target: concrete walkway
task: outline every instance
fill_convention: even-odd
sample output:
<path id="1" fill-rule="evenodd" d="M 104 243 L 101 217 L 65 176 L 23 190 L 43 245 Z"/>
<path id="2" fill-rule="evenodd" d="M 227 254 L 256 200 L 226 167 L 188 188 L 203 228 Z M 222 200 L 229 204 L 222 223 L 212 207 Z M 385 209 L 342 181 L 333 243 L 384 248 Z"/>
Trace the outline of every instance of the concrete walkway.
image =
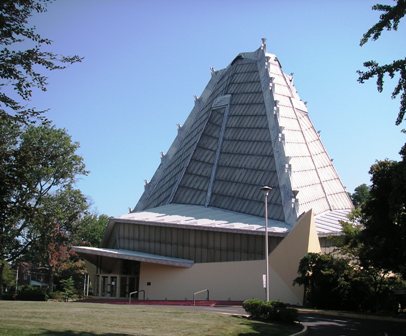
<path id="1" fill-rule="evenodd" d="M 406 320 L 402 318 L 398 318 L 386 316 L 359 314 L 355 313 L 309 309 L 299 309 L 299 320 L 306 328 L 306 335 L 315 336 L 357 336 L 361 335 L 374 336 L 406 336 Z"/>
<path id="2" fill-rule="evenodd" d="M 406 317 L 402 318 L 402 317 L 387 316 L 381 315 L 369 314 L 355 313 L 342 311 L 324 310 L 304 308 L 297 308 L 300 314 L 315 314 L 328 316 L 345 317 L 360 319 L 373 320 L 390 321 L 395 322 L 406 323 Z"/>

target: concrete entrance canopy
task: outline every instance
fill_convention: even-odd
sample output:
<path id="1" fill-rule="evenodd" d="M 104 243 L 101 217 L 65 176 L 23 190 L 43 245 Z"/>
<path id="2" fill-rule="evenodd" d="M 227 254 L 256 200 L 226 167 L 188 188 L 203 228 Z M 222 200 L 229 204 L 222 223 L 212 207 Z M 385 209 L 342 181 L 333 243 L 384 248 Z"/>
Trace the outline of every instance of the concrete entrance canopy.
<path id="1" fill-rule="evenodd" d="M 165 265 L 186 268 L 190 267 L 195 263 L 191 260 L 183 259 L 163 256 L 146 253 L 142 252 L 119 249 L 100 248 L 90 247 L 86 247 L 74 246 L 74 251 L 80 254 L 85 254 L 87 259 L 89 259 L 89 256 L 100 256 L 118 259 L 130 260 L 149 263 Z"/>

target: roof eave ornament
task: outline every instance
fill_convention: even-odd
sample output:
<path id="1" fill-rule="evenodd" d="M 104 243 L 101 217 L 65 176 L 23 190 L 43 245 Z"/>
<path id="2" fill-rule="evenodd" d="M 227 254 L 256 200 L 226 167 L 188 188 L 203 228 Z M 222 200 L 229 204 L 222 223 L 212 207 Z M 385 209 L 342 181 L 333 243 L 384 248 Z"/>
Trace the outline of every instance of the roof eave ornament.
<path id="1" fill-rule="evenodd" d="M 266 50 L 266 38 L 261 38 L 261 50 L 267 51 Z"/>

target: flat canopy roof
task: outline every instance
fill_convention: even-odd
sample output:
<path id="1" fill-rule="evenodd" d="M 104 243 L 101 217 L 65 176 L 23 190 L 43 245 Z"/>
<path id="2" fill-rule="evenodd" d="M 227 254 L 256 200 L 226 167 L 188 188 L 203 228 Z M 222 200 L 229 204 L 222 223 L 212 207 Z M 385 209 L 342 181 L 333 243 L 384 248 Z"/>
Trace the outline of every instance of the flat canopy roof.
<path id="1" fill-rule="evenodd" d="M 264 232 L 265 221 L 264 217 L 260 217 L 213 207 L 206 207 L 197 205 L 181 204 L 172 203 L 158 207 L 149 209 L 139 212 L 132 212 L 113 219 L 116 221 L 135 221 L 137 222 L 162 224 L 200 228 L 208 228 L 213 230 L 230 231 L 230 230 L 249 233 L 250 232 Z M 269 219 L 268 224 L 268 230 L 270 234 L 280 234 L 285 235 L 289 229 L 289 225 L 284 222 Z"/>
<path id="2" fill-rule="evenodd" d="M 120 249 L 101 248 L 78 246 L 74 246 L 73 249 L 76 253 L 88 255 L 109 257 L 111 258 L 131 260 L 150 263 L 159 264 L 178 267 L 188 268 L 195 264 L 193 260 L 184 259 L 162 256 L 143 252 Z"/>
<path id="3" fill-rule="evenodd" d="M 111 219 L 110 224 L 116 222 L 130 222 L 146 224 L 205 229 L 223 231 L 231 231 L 245 233 L 260 234 L 264 234 L 264 218 L 217 208 L 183 204 L 177 204 L 173 203 L 158 207 L 144 210 L 139 212 L 134 212 Z M 317 231 L 320 236 L 324 236 L 340 234 L 342 230 L 341 221 L 347 221 L 351 209 L 343 209 L 341 210 L 330 210 L 322 213 L 315 216 L 315 222 Z M 280 236 L 284 236 L 291 228 L 287 223 L 270 219 L 268 220 L 268 229 L 269 235 Z"/>

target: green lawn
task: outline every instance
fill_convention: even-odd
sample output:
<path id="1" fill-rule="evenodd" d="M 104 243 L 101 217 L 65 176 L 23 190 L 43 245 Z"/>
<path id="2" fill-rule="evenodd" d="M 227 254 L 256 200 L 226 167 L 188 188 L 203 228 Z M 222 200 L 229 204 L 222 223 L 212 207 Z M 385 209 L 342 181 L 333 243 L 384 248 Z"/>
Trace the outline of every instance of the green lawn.
<path id="1" fill-rule="evenodd" d="M 289 335 L 299 330 L 299 326 L 283 326 L 252 321 L 245 318 L 219 314 L 212 312 L 204 312 L 196 310 L 192 307 L 187 309 L 178 307 L 147 306 L 79 303 L 44 302 L 0 301 L 0 335 L 106 335 L 199 335 L 235 335 L 243 336 L 266 335 Z"/>

